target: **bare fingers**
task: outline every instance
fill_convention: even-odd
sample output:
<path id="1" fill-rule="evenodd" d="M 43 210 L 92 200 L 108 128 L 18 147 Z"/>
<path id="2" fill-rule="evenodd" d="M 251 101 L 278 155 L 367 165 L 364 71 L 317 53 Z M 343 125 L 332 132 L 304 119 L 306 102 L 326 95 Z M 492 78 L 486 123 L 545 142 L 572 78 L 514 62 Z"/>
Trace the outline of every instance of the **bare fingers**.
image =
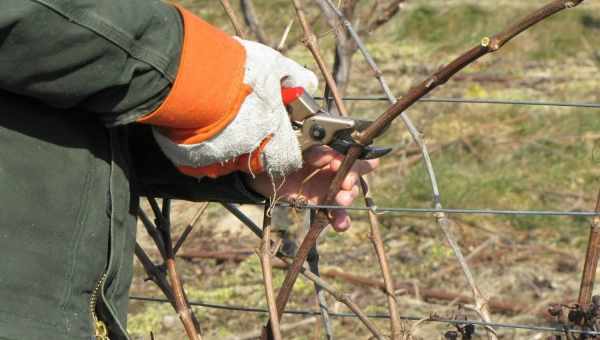
<path id="1" fill-rule="evenodd" d="M 360 160 L 355 163 L 350 171 L 344 180 L 341 187 L 342 190 L 351 190 L 353 186 L 357 185 L 359 177 L 367 174 L 375 170 L 379 166 L 379 162 L 378 158 L 373 160 Z M 330 164 L 332 171 L 338 171 L 341 165 L 341 160 L 337 159 L 333 159 Z"/>
<path id="2" fill-rule="evenodd" d="M 346 210 L 337 210 L 332 212 L 332 218 L 333 216 L 331 223 L 333 228 L 338 232 L 344 232 L 348 230 L 350 228 L 351 224 L 351 220 Z"/>

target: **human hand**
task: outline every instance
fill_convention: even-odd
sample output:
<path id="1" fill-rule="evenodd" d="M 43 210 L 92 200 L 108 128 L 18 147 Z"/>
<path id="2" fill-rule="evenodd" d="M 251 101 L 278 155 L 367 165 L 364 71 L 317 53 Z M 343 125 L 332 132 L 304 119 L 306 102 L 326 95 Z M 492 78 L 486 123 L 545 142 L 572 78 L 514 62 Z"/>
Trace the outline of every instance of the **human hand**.
<path id="1" fill-rule="evenodd" d="M 343 160 L 343 156 L 327 146 L 315 146 L 304 153 L 304 164 L 302 168 L 288 175 L 283 181 L 277 178 L 275 184 L 267 174 L 260 174 L 253 178 L 249 177 L 248 182 L 252 189 L 266 197 L 273 196 L 274 184 L 276 188 L 281 186 L 276 193 L 277 197 L 289 202 L 302 198 L 309 204 L 322 204 L 328 192 L 330 183 L 338 171 Z M 359 183 L 359 177 L 371 172 L 378 167 L 380 161 L 376 160 L 358 160 L 354 165 L 342 183 L 340 191 L 336 194 L 334 203 L 343 206 L 350 206 L 360 192 Z M 332 227 L 339 232 L 345 231 L 351 226 L 351 221 L 346 210 L 340 209 L 332 211 Z M 311 178 L 307 180 L 313 174 Z"/>
<path id="2" fill-rule="evenodd" d="M 243 87 L 249 92 L 242 96 L 243 100 L 233 120 L 222 129 L 206 139 L 202 137 L 205 129 L 184 128 L 177 130 L 154 129 L 155 138 L 164 152 L 178 167 L 181 172 L 196 177 L 219 177 L 235 171 L 243 171 L 251 173 L 266 172 L 275 177 L 282 176 L 301 167 L 302 163 L 301 149 L 282 99 L 282 87 L 303 87 L 310 93 L 316 90 L 319 81 L 314 73 L 269 47 L 252 41 L 236 39 L 236 44 L 241 45 L 245 53 L 245 61 L 243 73 Z"/>

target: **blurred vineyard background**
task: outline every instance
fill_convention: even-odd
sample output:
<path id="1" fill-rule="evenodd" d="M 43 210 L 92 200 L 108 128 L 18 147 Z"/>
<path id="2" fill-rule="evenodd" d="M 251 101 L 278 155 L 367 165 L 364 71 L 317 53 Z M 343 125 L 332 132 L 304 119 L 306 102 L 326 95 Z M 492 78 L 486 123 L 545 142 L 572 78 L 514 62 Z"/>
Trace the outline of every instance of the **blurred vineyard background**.
<path id="1" fill-rule="evenodd" d="M 418 103 L 409 112 L 427 140 L 438 177 L 444 205 L 450 208 L 592 211 L 600 184 L 600 109 L 582 108 L 432 103 Z M 538 313 L 549 303 L 576 299 L 590 219 L 569 217 L 529 217 L 452 215 L 456 234 L 466 255 L 475 252 L 469 261 L 485 294 L 513 307 L 519 312 L 495 311 L 494 321 L 535 324 L 547 322 Z M 518 38 L 498 53 L 482 59 L 432 94 L 437 97 L 600 103 L 600 4 L 592 0 L 580 7 L 557 15 Z M 459 53 L 501 29 L 518 16 L 544 4 L 543 0 L 519 1 L 463 0 L 445 1 L 407 0 L 397 15 L 383 27 L 364 39 L 398 97 Z M 221 252 L 236 255 L 232 261 L 190 257 L 177 259 L 191 301 L 264 307 L 265 302 L 258 258 L 254 253 L 260 241 L 217 204 L 211 204 L 180 253 L 184 254 Z M 432 289 L 468 294 L 467 286 L 431 215 L 381 215 L 385 243 L 395 279 L 403 286 L 397 292 L 401 315 L 456 315 L 459 301 L 444 301 L 418 293 Z M 383 160 L 380 170 L 372 181 L 372 191 L 379 207 L 430 207 L 431 197 L 428 181 L 417 151 L 401 122 L 395 124 L 378 143 L 395 147 L 394 153 Z M 322 271 L 343 272 L 380 280 L 380 274 L 368 235 L 366 214 L 353 213 L 354 228 L 344 234 L 327 233 L 320 242 Z M 149 339 L 152 331 L 156 339 L 184 339 L 184 333 L 170 305 L 135 301 L 131 302 L 129 330 L 135 339 Z M 207 339 L 237 339 L 260 329 L 266 315 L 196 308 Z M 275 43 L 294 14 L 289 0 L 255 0 L 256 10 L 265 32 Z M 384 295 L 376 289 L 349 283 L 345 280 L 326 278 L 336 286 L 348 292 L 368 312 L 388 312 Z M 347 95 L 381 95 L 380 89 L 359 54 L 355 55 Z M 230 24 L 218 0 L 184 0 L 178 1 L 212 23 L 233 34 Z M 313 317 L 284 316 L 282 324 L 295 326 L 283 336 L 290 339 L 321 339 L 320 321 Z M 334 331 L 339 339 L 368 339 L 367 331 L 354 319 L 334 319 Z M 312 284 L 299 279 L 288 308 L 316 309 Z M 295 46 L 285 53 L 317 72 L 315 63 L 299 41 L 300 28 L 294 24 L 288 43 Z M 174 207 L 176 235 L 189 223 L 201 205 L 178 201 Z M 347 102 L 354 117 L 378 116 L 387 107 L 385 102 Z M 322 49 L 332 64 L 334 37 L 321 17 L 314 24 Z M 132 295 L 160 296 L 159 291 L 145 280 L 142 268 L 137 262 Z M 422 324 L 413 333 L 417 339 L 439 339 L 450 326 Z M 501 330 L 502 339 L 546 339 L 533 332 Z M 259 224 L 263 214 L 260 207 L 243 207 Z M 140 228 L 140 241 L 152 255 L 151 244 Z M 367 11 L 372 1 L 359 1 L 358 12 Z M 306 1 L 311 18 L 318 16 L 318 8 Z M 284 272 L 275 270 L 275 285 L 281 284 Z M 300 238 L 304 229 L 295 225 L 290 230 Z M 332 309 L 344 312 L 345 308 L 330 301 Z M 379 321 L 380 329 L 388 329 L 387 321 Z"/>

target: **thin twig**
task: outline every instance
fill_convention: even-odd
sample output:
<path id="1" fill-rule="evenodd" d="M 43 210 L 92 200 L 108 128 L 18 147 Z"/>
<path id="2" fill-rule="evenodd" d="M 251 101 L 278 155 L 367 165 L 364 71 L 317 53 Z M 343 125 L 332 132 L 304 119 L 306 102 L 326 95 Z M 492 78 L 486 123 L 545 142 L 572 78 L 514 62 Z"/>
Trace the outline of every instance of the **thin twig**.
<path id="1" fill-rule="evenodd" d="M 393 284 L 384 248 L 379 229 L 379 222 L 377 216 L 370 210 L 369 215 L 371 230 L 374 236 L 373 240 L 380 265 L 383 273 L 384 281 L 388 287 L 387 291 L 390 313 L 391 317 L 392 339 L 396 339 L 400 331 L 400 321 L 398 317 L 397 305 L 393 296 Z M 294 1 L 294 5 L 304 32 L 306 45 L 311 52 L 321 71 L 326 80 L 328 90 L 333 96 L 340 115 L 347 117 L 348 113 L 340 97 L 340 92 L 335 81 L 329 72 L 324 62 L 318 46 L 318 41 L 315 35 L 307 21 L 300 5 L 298 1 Z M 367 204 L 372 201 L 368 195 L 366 188 L 366 180 L 362 178 L 360 179 L 363 186 L 363 193 Z M 311 212 L 311 225 L 314 219 L 314 212 Z M 316 252 L 316 246 L 310 252 Z M 337 29 L 334 25 L 333 30 Z"/>
<path id="2" fill-rule="evenodd" d="M 187 238 L 190 234 L 196 224 L 203 215 L 207 209 L 210 203 L 206 202 L 202 204 L 193 218 L 186 228 L 182 233 L 178 239 L 173 249 L 173 253 L 176 255 Z"/>
<path id="3" fill-rule="evenodd" d="M 304 34 L 303 42 L 310 51 L 325 79 L 328 86 L 331 84 L 336 84 L 320 52 L 320 49 L 318 45 L 318 38 L 314 33 L 307 19 L 302 6 L 299 0 L 292 0 L 297 16 L 303 30 Z M 329 90 L 331 90 L 331 94 L 339 111 L 343 115 L 347 115 L 347 110 L 339 92 L 335 86 Z"/>
<path id="4" fill-rule="evenodd" d="M 310 228 L 287 274 L 277 297 L 277 307 L 280 318 L 281 317 L 299 273 L 303 270 L 304 263 L 310 252 L 316 244 L 316 238 L 327 225 L 327 216 L 317 216 L 315 215 Z M 304 33 L 304 42 L 312 54 L 327 82 L 330 86 L 331 94 L 335 98 L 335 102 L 339 112 L 346 114 L 346 109 L 332 77 L 320 53 L 318 45 L 318 41 L 307 20 L 299 0 L 292 0 L 296 12 Z M 382 339 L 381 332 L 365 317 L 364 323 L 377 339 Z M 348 305 L 353 311 L 358 308 L 347 296 L 343 295 L 336 296 L 340 302 Z M 326 202 L 330 202 L 334 199 L 330 192 Z M 311 243 L 310 247 L 305 246 Z"/>
<path id="5" fill-rule="evenodd" d="M 585 306 L 591 304 L 592 295 L 598 262 L 600 255 L 600 217 L 597 216 L 592 219 L 584 266 L 581 282 L 578 300 L 578 304 L 581 306 Z M 595 211 L 600 213 L 600 192 L 599 192 L 596 204 Z"/>
<path id="6" fill-rule="evenodd" d="M 297 272 L 312 282 L 318 285 L 330 294 L 338 301 L 347 306 L 373 334 L 378 339 L 383 339 L 382 335 L 368 318 L 364 312 L 356 305 L 348 295 L 338 291 L 319 277 L 311 273 L 309 268 L 301 262 L 301 267 Z M 258 237 L 262 239 L 262 231 L 255 223 L 236 207 L 234 205 L 227 203 L 222 204 L 231 212 Z M 293 264 L 280 253 L 275 254 L 287 267 L 291 268 Z"/>
<path id="7" fill-rule="evenodd" d="M 165 199 L 163 202 L 163 211 L 158 210 L 158 204 L 154 198 L 149 197 L 148 200 L 156 215 L 155 221 L 157 228 L 160 232 L 163 241 L 165 246 L 165 255 L 164 259 L 166 266 L 169 280 L 175 302 L 177 313 L 190 340 L 201 340 L 199 325 L 194 321 L 193 312 L 190 307 L 181 281 L 177 271 L 173 246 L 171 235 L 170 208 L 170 201 Z"/>
<path id="8" fill-rule="evenodd" d="M 165 271 L 160 267 L 154 264 L 152 261 L 140 245 L 136 241 L 135 250 L 135 254 L 138 259 L 144 268 L 145 271 L 148 275 L 149 279 L 153 281 L 159 288 L 171 304 L 173 309 L 177 310 L 177 304 L 175 298 L 174 293 L 167 279 Z M 196 329 L 199 329 L 199 323 L 195 315 L 192 313 L 191 317 Z"/>
<path id="9" fill-rule="evenodd" d="M 495 244 L 498 240 L 496 236 L 493 236 L 481 244 L 471 252 L 469 254 L 465 259 L 467 263 L 482 253 L 488 247 Z M 447 275 L 450 274 L 460 266 L 452 265 L 440 270 L 429 276 L 429 280 L 430 279 L 434 280 L 442 278 Z"/>
<path id="10" fill-rule="evenodd" d="M 142 209 L 140 206 L 138 209 L 138 216 L 140 219 L 147 232 L 153 240 L 155 245 L 159 251 L 163 259 L 166 258 L 166 253 L 164 241 L 161 235 L 148 216 Z"/>
<path id="11" fill-rule="evenodd" d="M 482 294 L 466 261 L 459 246 L 451 232 L 450 227 L 450 222 L 444 213 L 439 213 L 434 216 L 436 216 L 438 225 L 440 226 L 445 236 L 448 243 L 453 251 L 455 256 L 472 291 L 473 297 L 475 301 L 475 307 L 480 315 L 482 316 L 482 320 L 486 322 L 491 322 L 491 319 L 488 304 L 488 299 Z M 488 337 L 491 339 L 497 339 L 497 337 L 494 329 L 490 328 L 486 328 L 488 331 Z"/>
<path id="12" fill-rule="evenodd" d="M 366 29 L 367 33 L 371 33 L 391 20 L 399 11 L 401 7 L 405 0 L 394 0 L 389 4 L 384 8 L 383 8 L 377 16 L 373 15 L 368 18 L 375 18 L 367 26 L 366 24 Z"/>
<path id="13" fill-rule="evenodd" d="M 329 310 L 324 292 L 320 286 L 315 283 L 314 286 L 317 300 L 321 313 L 321 317 L 325 331 L 325 338 L 328 340 L 332 340 L 334 339 L 332 326 L 331 321 L 329 314 Z M 309 254 L 307 260 L 310 271 L 317 276 L 320 277 L 320 270 L 319 265 L 320 257 L 316 244 Z M 304 215 L 307 231 L 310 226 L 314 217 L 314 211 L 310 211 L 308 216 Z"/>
<path id="14" fill-rule="evenodd" d="M 369 318 L 367 316 L 354 302 L 349 295 L 339 292 L 332 286 L 313 273 L 305 266 L 303 266 L 300 271 L 303 275 L 305 277 L 325 290 L 337 300 L 347 306 L 360 319 L 370 332 L 374 335 L 376 339 L 384 340 L 384 337 Z M 291 266 L 291 263 L 285 258 L 280 258 L 286 265 Z"/>
<path id="15" fill-rule="evenodd" d="M 370 210 L 368 213 L 371 229 L 371 233 L 370 238 L 376 253 L 382 274 L 385 286 L 385 292 L 387 297 L 389 310 L 392 334 L 392 339 L 395 340 L 401 336 L 401 323 L 398 311 L 398 308 L 394 292 L 395 291 L 394 284 L 390 270 L 387 256 L 385 250 L 381 234 L 379 220 L 374 210 Z M 368 183 L 365 178 L 361 178 L 360 182 L 366 206 L 370 208 L 377 208 L 370 194 Z"/>
<path id="16" fill-rule="evenodd" d="M 285 29 L 279 42 L 276 48 L 276 50 L 280 52 L 284 50 L 286 42 L 294 22 L 293 18 L 288 24 Z"/>
<path id="17" fill-rule="evenodd" d="M 244 17 L 244 21 L 256 38 L 258 42 L 266 45 L 270 45 L 268 38 L 264 32 L 256 14 L 252 0 L 240 0 L 240 6 Z"/>
<path id="18" fill-rule="evenodd" d="M 173 292 L 176 304 L 176 309 L 181 321 L 190 340 L 201 340 L 201 337 L 197 328 L 193 320 L 193 312 L 190 307 L 183 289 L 183 286 L 177 272 L 174 258 L 169 258 L 166 262 L 170 281 L 173 288 Z"/>
<path id="19" fill-rule="evenodd" d="M 265 204 L 263 219 L 263 235 L 261 241 L 261 247 L 258 253 L 262 269 L 265 292 L 271 325 L 269 336 L 272 336 L 274 340 L 282 340 L 278 313 L 277 315 L 277 308 L 275 302 L 275 297 L 273 287 L 273 285 L 271 258 L 273 255 L 271 249 L 271 231 L 272 227 L 271 222 L 271 218 L 269 214 L 269 210 L 270 204 Z"/>
<path id="20" fill-rule="evenodd" d="M 247 34 L 246 32 L 242 27 L 238 18 L 229 1 L 230 0 L 219 0 L 230 20 L 233 26 L 236 33 L 240 38 L 245 39 L 247 38 Z"/>
<path id="21" fill-rule="evenodd" d="M 350 149 L 330 187 L 331 191 L 337 191 L 347 173 L 357 159 L 363 145 L 369 145 L 398 115 L 402 118 L 414 137 L 420 137 L 406 116 L 404 112 L 419 99 L 431 92 L 434 88 L 447 82 L 452 76 L 484 55 L 497 51 L 505 44 L 519 34 L 536 24 L 553 15 L 567 8 L 571 8 L 580 4 L 583 0 L 568 1 L 564 0 L 555 0 L 521 20 L 516 24 L 492 38 L 484 37 L 480 45 L 471 49 L 437 72 L 431 77 L 411 89 L 401 100 L 396 102 L 384 113 L 380 116 L 365 130 L 357 136 L 358 144 Z M 482 316 L 488 316 L 487 305 L 480 291 L 474 281 L 471 273 L 458 246 L 452 237 L 448 228 L 449 222 L 445 214 L 439 212 L 436 217 L 438 224 L 442 229 L 455 253 L 457 258 L 470 285 L 478 307 L 482 308 L 481 312 Z M 441 201 L 429 155 L 425 152 L 423 154 L 432 185 L 435 206 L 441 208 Z M 363 45 L 362 51 L 369 63 L 374 68 L 376 75 L 389 98 L 393 102 L 393 96 L 372 58 L 368 58 Z M 328 0 L 332 8 L 337 11 L 338 15 L 343 19 L 343 14 Z M 347 20 L 343 24 L 350 30 L 352 26 Z M 357 42 L 361 39 L 357 34 L 352 34 Z M 424 143 L 419 147 L 426 151 L 426 147 Z M 491 337 L 495 337 L 492 332 Z"/>
<path id="22" fill-rule="evenodd" d="M 152 261 L 147 254 L 140 245 L 136 241 L 135 250 L 135 254 L 139 261 L 142 265 L 145 271 L 148 275 L 148 279 L 152 280 L 159 288 L 171 303 L 174 309 L 176 307 L 175 302 L 171 288 L 166 278 L 165 273 L 158 268 Z"/>

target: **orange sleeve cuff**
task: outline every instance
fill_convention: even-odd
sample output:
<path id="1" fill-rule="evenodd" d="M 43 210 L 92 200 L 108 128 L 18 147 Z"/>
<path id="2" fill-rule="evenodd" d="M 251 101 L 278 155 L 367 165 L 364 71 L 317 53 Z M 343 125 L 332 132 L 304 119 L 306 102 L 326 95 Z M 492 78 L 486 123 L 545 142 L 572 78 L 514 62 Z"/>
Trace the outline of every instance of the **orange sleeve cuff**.
<path id="1" fill-rule="evenodd" d="M 215 178 L 230 174 L 231 173 L 237 171 L 242 171 L 248 173 L 258 173 L 263 172 L 264 168 L 261 159 L 261 155 L 267 145 L 270 141 L 272 137 L 270 134 L 268 137 L 263 140 L 258 148 L 248 154 L 244 154 L 234 159 L 225 162 L 221 164 L 214 164 L 202 167 L 178 166 L 178 170 L 185 175 L 197 177 L 207 176 L 211 178 Z"/>
<path id="2" fill-rule="evenodd" d="M 160 107 L 155 111 L 141 118 L 138 122 L 162 127 L 161 132 L 177 144 L 196 144 L 209 139 L 226 127 L 235 117 L 247 95 L 253 90 L 243 83 L 246 54 L 243 46 L 230 36 L 209 24 L 182 7 L 176 6 L 182 16 L 184 29 L 183 44 L 177 76 L 170 93 Z"/>

